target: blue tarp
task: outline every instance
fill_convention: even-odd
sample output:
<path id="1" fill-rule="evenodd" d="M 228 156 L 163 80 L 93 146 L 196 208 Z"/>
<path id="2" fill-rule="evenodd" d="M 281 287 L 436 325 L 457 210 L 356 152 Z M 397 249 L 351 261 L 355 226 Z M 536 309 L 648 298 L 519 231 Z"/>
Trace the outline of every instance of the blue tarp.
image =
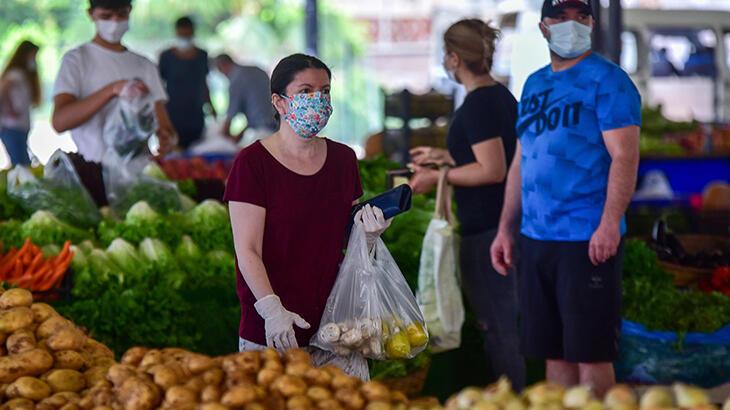
<path id="1" fill-rule="evenodd" d="M 713 333 L 687 333 L 681 340 L 678 334 L 673 332 L 649 331 L 641 324 L 623 320 L 620 340 L 619 357 L 615 364 L 618 379 L 624 382 L 655 384 L 667 384 L 679 381 L 709 388 L 730 382 L 730 324 Z"/>

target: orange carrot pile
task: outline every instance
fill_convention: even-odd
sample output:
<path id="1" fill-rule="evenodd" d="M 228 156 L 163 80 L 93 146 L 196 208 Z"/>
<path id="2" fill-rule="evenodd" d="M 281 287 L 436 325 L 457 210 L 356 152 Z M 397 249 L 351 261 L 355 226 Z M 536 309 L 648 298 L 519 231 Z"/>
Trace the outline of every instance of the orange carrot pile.
<path id="1" fill-rule="evenodd" d="M 0 255 L 0 280 L 32 291 L 47 291 L 58 287 L 67 272 L 74 253 L 70 250 L 71 242 L 67 241 L 58 255 L 46 258 L 40 248 L 27 239 L 20 249 L 12 248 L 6 253 Z"/>

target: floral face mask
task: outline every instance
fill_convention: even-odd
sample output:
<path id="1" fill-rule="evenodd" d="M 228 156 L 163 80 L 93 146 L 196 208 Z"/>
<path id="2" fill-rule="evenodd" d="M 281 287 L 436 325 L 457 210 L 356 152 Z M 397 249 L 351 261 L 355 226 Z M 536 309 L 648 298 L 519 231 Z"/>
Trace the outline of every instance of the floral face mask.
<path id="1" fill-rule="evenodd" d="M 319 92 L 313 93 L 302 93 L 293 95 L 292 97 L 282 96 L 288 100 L 288 109 L 284 118 L 298 136 L 304 139 L 311 139 L 317 136 L 326 125 L 333 111 L 331 103 L 331 95 Z"/>

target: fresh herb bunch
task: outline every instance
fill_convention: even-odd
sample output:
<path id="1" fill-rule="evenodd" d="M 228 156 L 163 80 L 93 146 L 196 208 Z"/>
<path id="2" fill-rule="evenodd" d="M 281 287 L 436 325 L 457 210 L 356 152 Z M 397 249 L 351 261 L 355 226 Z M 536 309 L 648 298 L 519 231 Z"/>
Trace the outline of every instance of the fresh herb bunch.
<path id="1" fill-rule="evenodd" d="M 692 332 L 712 333 L 730 323 L 730 298 L 718 293 L 706 294 L 698 291 L 677 289 L 673 283 L 672 277 L 658 265 L 656 253 L 644 242 L 639 240 L 628 240 L 625 246 L 623 292 L 623 314 L 626 319 L 642 324 L 651 330 L 670 331 L 681 333 Z"/>

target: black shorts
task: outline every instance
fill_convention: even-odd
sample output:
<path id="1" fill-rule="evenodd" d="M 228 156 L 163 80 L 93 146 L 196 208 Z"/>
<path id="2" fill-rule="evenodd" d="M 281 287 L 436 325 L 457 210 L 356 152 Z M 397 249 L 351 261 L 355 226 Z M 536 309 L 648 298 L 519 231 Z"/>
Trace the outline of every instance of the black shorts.
<path id="1" fill-rule="evenodd" d="M 540 241 L 521 236 L 520 242 L 519 277 L 519 296 L 521 315 L 521 343 L 525 357 L 553 360 L 562 360 L 574 363 L 589 363 L 612 362 L 617 358 L 621 315 L 621 286 L 623 247 L 622 240 L 616 256 L 595 267 L 589 259 L 588 242 L 566 242 Z"/>

